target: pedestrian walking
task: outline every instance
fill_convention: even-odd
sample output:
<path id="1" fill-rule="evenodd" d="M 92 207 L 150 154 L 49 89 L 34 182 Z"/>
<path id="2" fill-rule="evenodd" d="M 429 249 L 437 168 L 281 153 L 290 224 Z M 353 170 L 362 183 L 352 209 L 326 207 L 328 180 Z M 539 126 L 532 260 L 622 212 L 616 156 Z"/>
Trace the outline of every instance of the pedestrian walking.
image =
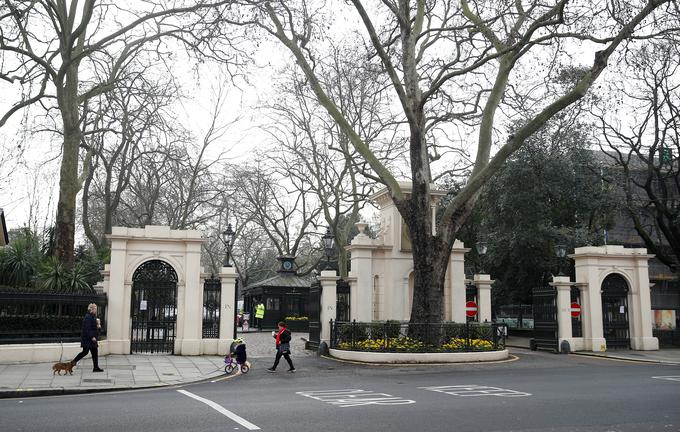
<path id="1" fill-rule="evenodd" d="M 291 333 L 286 327 L 285 321 L 278 322 L 278 332 L 274 331 L 273 330 L 272 335 L 276 340 L 276 355 L 274 363 L 272 367 L 267 369 L 270 372 L 275 372 L 281 358 L 283 356 L 291 368 L 287 371 L 292 373 L 297 372 L 290 357 L 290 349 Z"/>
<path id="2" fill-rule="evenodd" d="M 99 320 L 96 316 L 97 312 L 97 305 L 93 303 L 88 305 L 88 309 L 82 323 L 81 340 L 81 347 L 84 349 L 71 361 L 74 365 L 85 356 L 89 351 L 92 355 L 93 367 L 93 372 L 103 372 L 103 369 L 99 368 L 98 361 L 98 344 Z"/>

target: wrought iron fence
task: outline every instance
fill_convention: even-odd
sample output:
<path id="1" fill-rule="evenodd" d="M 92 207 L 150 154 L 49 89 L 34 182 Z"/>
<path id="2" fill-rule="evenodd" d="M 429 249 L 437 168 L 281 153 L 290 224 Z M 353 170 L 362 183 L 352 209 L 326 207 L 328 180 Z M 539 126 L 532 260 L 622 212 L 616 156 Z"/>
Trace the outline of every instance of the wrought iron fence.
<path id="1" fill-rule="evenodd" d="M 81 295 L 67 294 L 0 292 L 0 344 L 31 343 L 62 342 L 76 342 L 80 340 L 83 318 L 87 311 L 88 304 L 95 303 L 98 307 L 98 316 L 101 321 L 100 337 L 105 337 L 107 328 L 106 317 L 107 298 L 105 294 L 85 294 Z"/>
<path id="2" fill-rule="evenodd" d="M 505 348 L 505 336 L 507 332 L 507 326 L 502 323 L 459 323 L 447 322 L 434 324 L 430 323 L 414 323 L 394 321 L 376 322 L 341 322 L 331 320 L 331 348 L 344 350 L 386 352 L 468 352 L 501 350 Z"/>
<path id="3" fill-rule="evenodd" d="M 667 330 L 653 329 L 653 336 L 658 338 L 660 347 L 667 348 L 676 347 L 680 347 L 680 330 Z"/>

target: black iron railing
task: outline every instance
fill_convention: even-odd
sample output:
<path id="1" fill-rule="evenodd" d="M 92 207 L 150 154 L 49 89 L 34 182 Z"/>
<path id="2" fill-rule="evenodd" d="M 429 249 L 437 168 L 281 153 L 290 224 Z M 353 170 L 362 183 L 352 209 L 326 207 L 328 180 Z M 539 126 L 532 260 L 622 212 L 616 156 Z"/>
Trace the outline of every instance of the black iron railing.
<path id="1" fill-rule="evenodd" d="M 76 342 L 80 340 L 83 318 L 87 311 L 88 304 L 95 303 L 98 307 L 98 316 L 101 321 L 100 337 L 104 337 L 106 333 L 106 316 L 107 298 L 105 294 L 85 294 L 81 295 L 67 294 L 0 292 L 0 344 L 64 342 Z"/>
<path id="2" fill-rule="evenodd" d="M 395 352 L 466 352 L 501 350 L 505 348 L 505 336 L 507 332 L 507 325 L 500 323 L 481 324 L 475 323 L 414 323 L 394 321 L 378 322 L 341 322 L 331 320 L 331 348 L 336 349 L 358 351 Z"/>
<path id="3" fill-rule="evenodd" d="M 660 347 L 667 348 L 676 347 L 680 347 L 680 330 L 667 330 L 653 329 L 653 336 L 658 338 Z"/>

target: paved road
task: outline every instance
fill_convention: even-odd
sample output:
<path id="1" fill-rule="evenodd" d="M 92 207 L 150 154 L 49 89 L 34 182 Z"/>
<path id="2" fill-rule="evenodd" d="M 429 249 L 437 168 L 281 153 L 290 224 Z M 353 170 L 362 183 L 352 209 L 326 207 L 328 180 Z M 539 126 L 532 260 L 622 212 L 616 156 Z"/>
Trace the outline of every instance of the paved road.
<path id="1" fill-rule="evenodd" d="M 155 431 L 217 431 L 240 430 L 291 431 L 423 431 L 680 431 L 680 366 L 635 363 L 580 356 L 568 356 L 518 350 L 519 360 L 503 363 L 445 366 L 414 366 L 392 367 L 360 366 L 311 357 L 298 358 L 299 373 L 289 374 L 283 370 L 269 375 L 263 370 L 270 364 L 256 361 L 248 375 L 165 389 L 89 395 L 0 400 L 0 417 L 3 431 L 111 431 L 132 430 Z"/>

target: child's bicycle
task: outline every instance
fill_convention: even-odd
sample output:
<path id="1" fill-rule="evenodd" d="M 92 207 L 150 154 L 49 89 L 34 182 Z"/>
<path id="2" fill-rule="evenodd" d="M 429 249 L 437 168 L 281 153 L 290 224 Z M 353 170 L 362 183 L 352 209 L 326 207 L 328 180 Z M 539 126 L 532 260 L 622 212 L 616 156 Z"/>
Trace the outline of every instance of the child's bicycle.
<path id="1" fill-rule="evenodd" d="M 238 369 L 238 364 L 235 359 L 227 355 L 224 360 L 225 366 L 225 373 L 230 374 L 236 369 Z M 250 364 L 247 360 L 245 364 L 241 365 L 241 372 L 244 374 L 248 373 Z"/>

